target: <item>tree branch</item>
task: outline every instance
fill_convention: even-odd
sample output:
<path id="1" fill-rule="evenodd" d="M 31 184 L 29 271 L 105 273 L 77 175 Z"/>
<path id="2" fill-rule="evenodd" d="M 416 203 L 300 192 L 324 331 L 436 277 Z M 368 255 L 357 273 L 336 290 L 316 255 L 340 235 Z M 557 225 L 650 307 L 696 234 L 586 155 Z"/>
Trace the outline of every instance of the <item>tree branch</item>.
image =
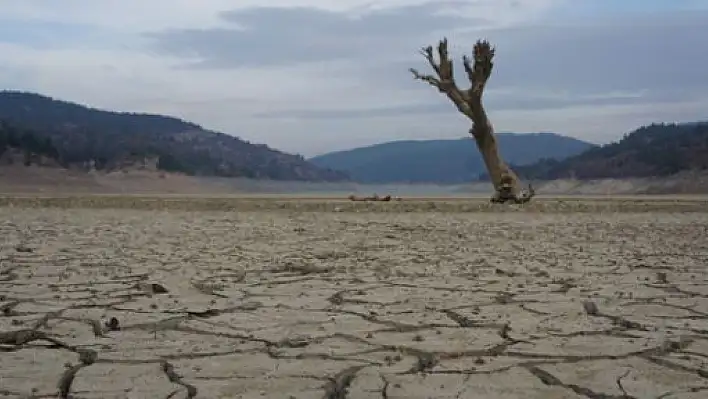
<path id="1" fill-rule="evenodd" d="M 495 54 L 495 50 L 487 40 L 480 40 L 476 42 L 473 51 L 473 65 L 471 59 L 467 56 L 463 56 L 463 64 L 471 86 L 468 91 L 469 95 L 478 98 L 482 97 L 486 84 L 492 72 L 493 66 L 493 58 Z"/>
<path id="2" fill-rule="evenodd" d="M 448 47 L 448 43 L 447 38 L 443 38 L 439 43 L 438 47 L 438 51 L 439 65 L 437 68 L 437 72 L 441 79 L 441 83 L 444 82 L 450 85 L 450 89 L 457 89 L 454 79 L 454 73 L 452 61 L 449 56 Z M 427 48 L 430 49 L 430 46 Z"/>
<path id="3" fill-rule="evenodd" d="M 440 69 L 436 63 L 433 54 L 433 48 L 432 46 L 428 46 L 421 49 L 421 53 L 426 59 L 437 75 L 440 76 Z"/>
<path id="4" fill-rule="evenodd" d="M 453 64 L 449 55 L 447 38 L 443 38 L 439 43 L 437 48 L 438 60 L 435 59 L 433 47 L 429 46 L 422 48 L 420 52 L 427 61 L 437 76 L 420 74 L 416 69 L 409 68 L 415 79 L 423 81 L 438 89 L 441 93 L 445 93 L 450 100 L 454 103 L 460 112 L 471 118 L 472 110 L 468 102 L 468 97 L 465 91 L 461 91 L 457 86 L 454 80 L 454 75 Z"/>
<path id="5" fill-rule="evenodd" d="M 445 92 L 444 91 L 441 87 L 440 82 L 438 79 L 431 75 L 424 75 L 420 73 L 415 69 L 410 67 L 409 71 L 414 75 L 414 79 L 420 80 L 426 82 L 432 86 L 437 87 L 441 92 Z"/>

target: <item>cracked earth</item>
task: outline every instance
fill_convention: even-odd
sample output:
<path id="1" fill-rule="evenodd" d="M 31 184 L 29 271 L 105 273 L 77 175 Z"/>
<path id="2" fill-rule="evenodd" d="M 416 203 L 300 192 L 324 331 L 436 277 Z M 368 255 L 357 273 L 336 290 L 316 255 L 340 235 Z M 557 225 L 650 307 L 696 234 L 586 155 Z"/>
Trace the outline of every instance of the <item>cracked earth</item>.
<path id="1" fill-rule="evenodd" d="M 166 204 L 158 209 L 114 209 L 25 205 L 0 207 L 0 398 L 312 398 L 335 399 L 380 398 L 592 398 L 708 398 L 708 208 L 705 202 L 686 211 L 671 202 L 652 206 L 598 207 L 597 211 L 554 211 L 551 205 L 523 208 L 490 208 L 480 213 L 454 206 L 394 204 L 273 205 L 268 209 L 235 203 L 228 211 L 194 209 Z"/>

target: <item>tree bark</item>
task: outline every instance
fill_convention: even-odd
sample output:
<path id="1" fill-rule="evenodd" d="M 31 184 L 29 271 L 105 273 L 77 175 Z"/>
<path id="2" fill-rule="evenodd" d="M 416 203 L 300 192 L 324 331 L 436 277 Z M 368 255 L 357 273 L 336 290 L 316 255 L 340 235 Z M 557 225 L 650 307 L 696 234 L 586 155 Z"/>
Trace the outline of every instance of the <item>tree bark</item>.
<path id="1" fill-rule="evenodd" d="M 495 136 L 493 135 L 481 135 L 479 138 L 475 137 L 475 141 L 480 152 L 494 188 L 498 191 L 502 185 L 502 177 L 506 175 L 510 177 L 512 182 L 512 193 L 517 195 L 520 190 L 519 180 L 515 173 L 505 163 L 500 155 Z"/>
<path id="2" fill-rule="evenodd" d="M 487 82 L 492 73 L 495 50 L 487 41 L 477 41 L 474 47 L 473 60 L 463 56 L 463 65 L 470 84 L 468 89 L 463 90 L 458 87 L 455 81 L 452 61 L 449 56 L 447 39 L 443 38 L 439 43 L 437 49 L 438 61 L 435 60 L 433 46 L 422 48 L 421 53 L 426 59 L 434 71 L 436 75 L 424 75 L 412 68 L 410 70 L 415 79 L 423 81 L 436 88 L 450 99 L 459 111 L 472 121 L 472 127 L 469 132 L 473 137 L 481 154 L 491 181 L 497 194 L 491 199 L 495 202 L 505 202 L 510 201 L 519 203 L 528 202 L 534 194 L 533 188 L 529 186 L 529 192 L 522 192 L 519 178 L 508 166 L 501 157 L 492 125 L 483 106 L 482 99 Z"/>

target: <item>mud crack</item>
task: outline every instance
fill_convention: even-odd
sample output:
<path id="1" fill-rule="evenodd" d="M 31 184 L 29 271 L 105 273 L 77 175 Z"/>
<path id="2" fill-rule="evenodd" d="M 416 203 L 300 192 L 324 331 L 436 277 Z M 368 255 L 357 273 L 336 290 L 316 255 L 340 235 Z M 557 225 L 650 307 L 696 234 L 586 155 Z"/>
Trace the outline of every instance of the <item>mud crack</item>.
<path id="1" fill-rule="evenodd" d="M 530 372 L 546 385 L 553 386 L 559 386 L 571 390 L 577 394 L 584 396 L 591 399 L 638 399 L 635 397 L 624 394 L 622 395 L 612 395 L 596 392 L 588 388 L 573 384 L 566 384 L 552 374 L 535 366 L 526 366 L 526 369 Z"/>
<path id="2" fill-rule="evenodd" d="M 364 365 L 357 365 L 345 369 L 329 379 L 331 380 L 324 386 L 325 392 L 323 399 L 346 399 L 348 395 L 348 389 L 351 385 L 359 371 L 368 366 Z"/>
<path id="3" fill-rule="evenodd" d="M 176 373 L 172 364 L 168 362 L 163 360 L 161 363 L 161 369 L 172 383 L 183 386 L 187 391 L 187 395 L 186 399 L 191 399 L 196 397 L 198 391 L 196 387 L 183 381 L 181 376 Z"/>

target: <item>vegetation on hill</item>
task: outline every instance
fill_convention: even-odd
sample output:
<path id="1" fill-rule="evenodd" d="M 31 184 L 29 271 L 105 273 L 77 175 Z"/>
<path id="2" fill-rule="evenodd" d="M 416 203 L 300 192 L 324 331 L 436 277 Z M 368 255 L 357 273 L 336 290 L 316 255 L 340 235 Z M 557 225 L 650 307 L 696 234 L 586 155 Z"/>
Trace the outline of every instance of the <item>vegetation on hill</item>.
<path id="1" fill-rule="evenodd" d="M 0 157 L 12 151 L 22 154 L 24 165 L 29 166 L 39 157 L 44 157 L 58 162 L 59 157 L 59 153 L 49 137 L 40 137 L 32 132 L 27 130 L 15 128 L 4 121 L 0 120 Z M 8 157 L 6 161 L 12 162 L 12 157 Z"/>
<path id="2" fill-rule="evenodd" d="M 514 168 L 518 174 L 528 179 L 547 180 L 562 178 L 592 179 L 607 178 L 632 178 L 669 176 L 683 171 L 708 170 L 708 122 L 682 124 L 654 124 L 642 127 L 626 135 L 619 141 L 590 149 L 578 155 L 561 160 L 542 160 L 533 164 Z"/>
<path id="3" fill-rule="evenodd" d="M 396 141 L 344 151 L 334 152 L 311 158 L 310 161 L 319 166 L 348 172 L 354 180 L 364 183 L 392 183 L 401 182 L 451 184 L 464 183 L 474 180 L 485 171 L 483 159 L 476 147 L 474 140 L 470 138 L 447 140 Z M 496 135 L 503 158 L 513 164 L 522 165 L 532 163 L 544 158 L 560 159 L 580 153 L 595 145 L 580 140 L 552 133 L 529 133 L 525 134 L 501 133 Z"/>
<path id="4" fill-rule="evenodd" d="M 157 167 L 162 170 L 197 175 L 300 181 L 340 181 L 349 179 L 345 173 L 316 166 L 300 156 L 288 154 L 272 149 L 265 145 L 253 144 L 230 135 L 207 130 L 198 125 L 175 118 L 157 115 L 103 111 L 31 93 L 2 91 L 0 95 L 0 118 L 14 127 L 33 130 L 40 140 L 49 139 L 55 146 L 63 165 L 94 165 L 98 169 L 109 169 L 118 168 L 132 160 L 158 159 Z"/>

